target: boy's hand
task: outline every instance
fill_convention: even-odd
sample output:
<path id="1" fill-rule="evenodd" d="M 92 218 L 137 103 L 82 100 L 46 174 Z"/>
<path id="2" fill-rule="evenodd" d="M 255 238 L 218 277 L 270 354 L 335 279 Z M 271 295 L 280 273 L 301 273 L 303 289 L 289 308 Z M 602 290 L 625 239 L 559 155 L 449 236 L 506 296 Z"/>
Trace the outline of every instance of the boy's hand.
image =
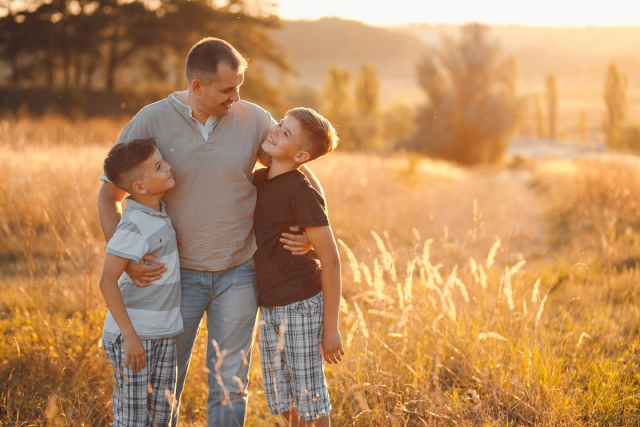
<path id="1" fill-rule="evenodd" d="M 125 271 L 132 279 L 136 286 L 141 287 L 147 287 L 154 281 L 161 279 L 163 273 L 167 271 L 166 265 L 161 263 L 157 264 L 159 260 L 151 254 L 146 254 L 138 264 L 130 260 L 126 267 Z M 146 264 L 148 263 L 151 263 L 155 265 Z"/>
<path id="2" fill-rule="evenodd" d="M 137 335 L 135 335 L 124 339 L 124 345 L 126 360 L 125 366 L 129 368 L 130 363 L 132 371 L 139 372 L 146 367 L 146 353 L 141 341 Z"/>
<path id="3" fill-rule="evenodd" d="M 303 255 L 314 249 L 310 242 L 305 232 L 303 230 L 302 234 L 282 233 L 283 237 L 278 240 L 284 244 L 284 248 L 292 253 L 292 255 Z M 293 226 L 289 228 L 295 232 L 299 232 L 299 226 Z"/>
<path id="4" fill-rule="evenodd" d="M 329 331 L 325 330 L 323 333 L 323 341 L 321 350 L 324 358 L 327 363 L 332 364 L 336 364 L 342 361 L 342 357 L 345 353 L 343 348 L 341 336 L 339 331 L 336 327 L 336 329 Z"/>

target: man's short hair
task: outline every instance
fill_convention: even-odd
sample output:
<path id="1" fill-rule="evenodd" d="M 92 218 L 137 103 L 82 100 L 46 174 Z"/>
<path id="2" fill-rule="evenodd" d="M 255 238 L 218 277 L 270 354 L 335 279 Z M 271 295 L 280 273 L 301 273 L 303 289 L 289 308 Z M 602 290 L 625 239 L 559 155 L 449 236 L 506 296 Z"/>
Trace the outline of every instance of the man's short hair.
<path id="1" fill-rule="evenodd" d="M 297 107 L 287 112 L 284 117 L 293 116 L 298 119 L 302 129 L 302 135 L 300 135 L 300 148 L 310 153 L 310 161 L 327 154 L 335 149 L 338 145 L 339 139 L 331 123 L 324 117 L 312 109 L 301 107 Z"/>
<path id="2" fill-rule="evenodd" d="M 104 161 L 104 171 L 109 181 L 121 189 L 130 193 L 135 182 L 144 179 L 145 168 L 140 166 L 152 156 L 156 149 L 156 141 L 152 138 L 145 139 L 135 139 L 127 142 L 116 144 L 112 147 Z"/>
<path id="3" fill-rule="evenodd" d="M 218 69 L 221 64 L 229 67 L 235 71 L 243 72 L 248 66 L 247 60 L 229 43 L 221 39 L 210 37 L 201 40 L 193 46 L 187 56 L 186 63 L 186 77 L 189 82 L 195 79 L 201 79 L 205 84 L 209 84 L 218 78 Z"/>

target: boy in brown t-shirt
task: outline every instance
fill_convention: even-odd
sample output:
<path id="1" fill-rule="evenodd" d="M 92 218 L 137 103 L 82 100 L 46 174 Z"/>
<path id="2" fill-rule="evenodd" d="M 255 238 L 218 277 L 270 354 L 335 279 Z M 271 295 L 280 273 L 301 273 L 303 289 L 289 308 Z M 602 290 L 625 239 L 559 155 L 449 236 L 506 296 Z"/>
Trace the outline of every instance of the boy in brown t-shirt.
<path id="1" fill-rule="evenodd" d="M 324 362 L 339 363 L 344 355 L 338 323 L 341 288 L 340 263 L 333 233 L 329 224 L 322 195 L 315 190 L 298 168 L 305 163 L 327 154 L 336 147 L 338 139 L 332 126 L 326 119 L 311 109 L 298 108 L 288 111 L 284 119 L 272 128 L 261 148 L 273 159 L 270 167 L 256 171 L 254 181 L 258 194 L 254 221 L 258 249 L 255 255 L 258 287 L 258 304 L 261 308 L 260 331 L 260 348 L 265 396 L 269 410 L 273 415 L 281 415 L 289 423 L 295 425 L 328 426 L 331 407 L 323 367 Z M 292 256 L 279 242 L 283 230 L 288 230 L 293 224 L 305 231 L 315 250 L 304 256 Z"/>

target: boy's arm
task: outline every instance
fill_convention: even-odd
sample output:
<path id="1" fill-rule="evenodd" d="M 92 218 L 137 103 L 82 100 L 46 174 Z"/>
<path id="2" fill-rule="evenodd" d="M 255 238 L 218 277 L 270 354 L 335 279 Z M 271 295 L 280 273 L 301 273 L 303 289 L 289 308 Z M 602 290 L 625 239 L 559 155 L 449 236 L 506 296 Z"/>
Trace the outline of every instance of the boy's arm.
<path id="1" fill-rule="evenodd" d="M 146 366 L 146 354 L 143 346 L 128 315 L 118 284 L 118 280 L 128 263 L 128 259 L 119 257 L 108 253 L 105 258 L 104 267 L 100 281 L 100 289 L 108 308 L 117 324 L 124 340 L 124 344 L 126 359 L 126 368 L 131 362 L 131 368 L 134 372 L 138 372 Z"/>
<path id="2" fill-rule="evenodd" d="M 98 198 L 98 206 L 99 218 L 102 229 L 107 242 L 113 237 L 119 222 L 121 218 L 121 214 L 117 207 L 117 203 L 124 199 L 126 192 L 120 189 L 108 181 L 103 181 Z M 163 264 L 149 265 L 144 262 L 157 263 L 159 260 L 151 254 L 146 254 L 139 263 L 129 262 L 125 270 L 137 286 L 144 287 L 161 278 L 163 273 L 167 271 Z"/>
<path id="3" fill-rule="evenodd" d="M 327 363 L 333 364 L 341 361 L 344 351 L 338 325 L 341 294 L 341 285 L 340 262 L 337 246 L 330 225 L 320 227 L 306 227 L 306 233 L 322 265 L 322 291 L 324 304 L 323 333 L 323 340 L 322 345 L 323 355 Z"/>
<path id="4" fill-rule="evenodd" d="M 313 244 L 308 237 L 305 230 L 301 234 L 283 233 L 280 242 L 284 243 L 284 248 L 292 252 L 293 255 L 304 255 L 315 248 Z M 324 199 L 324 192 L 319 180 L 317 178 L 308 167 L 307 165 L 302 165 L 299 170 L 304 173 L 313 188 L 319 192 Z M 295 226 L 290 229 L 295 232 L 301 231 Z M 326 206 L 326 201 L 325 204 L 325 211 L 327 211 Z"/>

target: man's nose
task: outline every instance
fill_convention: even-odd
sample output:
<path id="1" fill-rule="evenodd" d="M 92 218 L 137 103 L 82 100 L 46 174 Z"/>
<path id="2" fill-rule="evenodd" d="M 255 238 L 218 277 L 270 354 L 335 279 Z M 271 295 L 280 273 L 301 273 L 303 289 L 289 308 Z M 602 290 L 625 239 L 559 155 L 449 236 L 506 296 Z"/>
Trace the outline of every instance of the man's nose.
<path id="1" fill-rule="evenodd" d="M 235 102 L 237 102 L 240 100 L 239 93 L 239 89 L 235 89 L 235 90 L 231 92 L 230 97 L 231 100 Z"/>

